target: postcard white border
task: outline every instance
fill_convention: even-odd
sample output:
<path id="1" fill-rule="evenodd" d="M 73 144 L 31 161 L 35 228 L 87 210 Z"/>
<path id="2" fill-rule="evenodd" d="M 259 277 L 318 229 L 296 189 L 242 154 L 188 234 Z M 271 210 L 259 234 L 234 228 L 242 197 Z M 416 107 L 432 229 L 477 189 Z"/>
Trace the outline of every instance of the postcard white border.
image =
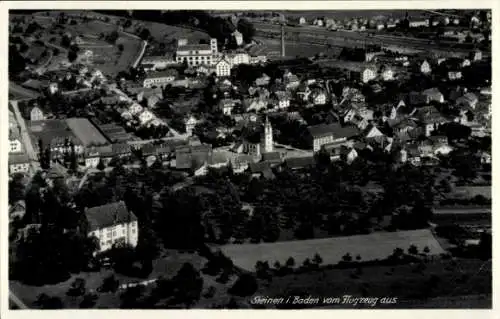
<path id="1" fill-rule="evenodd" d="M 8 132 L 8 112 L 0 112 L 1 150 L 0 177 L 4 186 L 0 187 L 1 205 L 0 222 L 0 255 L 1 259 L 0 268 L 1 301 L 0 306 L 1 318 L 31 318 L 35 316 L 42 318 L 108 318 L 134 318 L 145 316 L 155 318 L 175 317 L 190 318 L 245 318 L 253 316 L 263 316 L 275 318 L 282 316 L 287 319 L 309 317 L 323 318 L 344 317 L 353 319 L 371 317 L 402 319 L 423 317 L 428 318 L 500 318 L 500 314 L 494 310 L 332 310 L 299 310 L 290 311 L 268 310 L 165 310 L 96 310 L 32 310 L 12 311 L 8 309 L 8 215 L 7 211 L 8 193 L 7 188 L 8 172 L 8 146 L 7 142 Z M 8 103 L 8 77 L 7 73 L 8 31 L 8 9 L 15 9 L 116 9 L 120 7 L 124 9 L 195 9 L 228 10 L 309 10 L 327 10 L 412 9 L 491 9 L 493 22 L 492 39 L 492 52 L 499 52 L 500 38 L 497 30 L 500 22 L 499 7 L 500 1 L 486 0 L 465 1 L 461 0 L 431 1 L 406 1 L 402 0 L 382 1 L 370 0 L 372 1 L 4 1 L 0 2 L 0 50 L 1 54 L 0 71 L 0 101 L 6 111 Z M 497 123 L 496 114 L 500 112 L 496 108 L 500 100 L 497 96 L 499 89 L 498 82 L 499 68 L 496 57 L 493 61 L 492 89 L 493 93 L 492 103 L 493 107 L 492 136 L 496 135 Z M 499 239 L 493 234 L 494 251 L 493 269 L 496 274 L 498 267 Z M 497 165 L 493 164 L 492 176 L 493 180 L 492 195 L 497 193 L 496 181 L 498 177 Z M 493 158 L 497 159 L 498 139 L 493 138 Z M 497 296 L 493 294 L 493 309 L 498 309 L 499 304 Z M 499 282 L 494 274 L 493 287 L 495 293 Z M 497 218 L 493 215 L 493 224 L 494 234 L 497 227 Z M 497 202 L 493 195 L 493 212 L 497 210 Z"/>

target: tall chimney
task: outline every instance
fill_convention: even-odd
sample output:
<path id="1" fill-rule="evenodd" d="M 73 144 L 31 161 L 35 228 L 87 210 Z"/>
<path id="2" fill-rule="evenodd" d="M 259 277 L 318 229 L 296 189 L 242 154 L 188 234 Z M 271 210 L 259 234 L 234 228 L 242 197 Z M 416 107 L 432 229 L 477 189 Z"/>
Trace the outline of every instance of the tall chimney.
<path id="1" fill-rule="evenodd" d="M 285 57 L 285 34 L 284 23 L 282 23 L 281 26 L 281 56 L 284 57 Z"/>

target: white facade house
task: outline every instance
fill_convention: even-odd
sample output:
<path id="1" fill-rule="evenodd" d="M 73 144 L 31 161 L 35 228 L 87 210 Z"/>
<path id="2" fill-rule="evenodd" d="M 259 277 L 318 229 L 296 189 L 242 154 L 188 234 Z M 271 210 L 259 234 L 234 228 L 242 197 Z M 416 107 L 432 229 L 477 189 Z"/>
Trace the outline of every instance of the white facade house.
<path id="1" fill-rule="evenodd" d="M 244 52 L 235 52 L 227 55 L 226 58 L 232 67 L 242 64 L 250 64 L 250 57 L 248 53 Z"/>
<path id="2" fill-rule="evenodd" d="M 18 153 L 22 152 L 22 147 L 21 138 L 19 134 L 15 128 L 10 130 L 9 131 L 9 153 Z"/>
<path id="3" fill-rule="evenodd" d="M 139 120 L 142 126 L 149 122 L 155 118 L 155 116 L 152 112 L 148 110 L 144 110 L 139 116 Z"/>
<path id="4" fill-rule="evenodd" d="M 230 76 L 231 72 L 231 64 L 226 59 L 222 59 L 216 63 L 215 67 L 216 75 L 219 77 L 223 77 Z"/>
<path id="5" fill-rule="evenodd" d="M 177 63 L 181 63 L 186 62 L 189 66 L 206 65 L 211 65 L 215 64 L 217 55 L 218 54 L 217 39 L 211 38 L 209 44 L 188 44 L 186 39 L 180 39 L 178 42 L 178 46 L 176 52 L 176 59 Z"/>
<path id="6" fill-rule="evenodd" d="M 186 132 L 188 136 L 192 136 L 193 131 L 198 122 L 194 116 L 189 116 L 185 121 L 185 126 Z"/>
<path id="7" fill-rule="evenodd" d="M 134 247 L 136 247 L 138 242 L 138 237 L 139 231 L 137 218 L 133 212 L 129 212 L 124 202 L 121 201 L 113 203 L 85 209 L 85 213 L 88 223 L 88 236 L 97 238 L 99 242 L 99 249 L 94 253 L 100 253 L 108 250 L 120 243 Z"/>
<path id="8" fill-rule="evenodd" d="M 233 38 L 234 38 L 237 45 L 237 46 L 241 46 L 243 43 L 243 37 L 242 33 L 237 30 L 235 30 L 232 34 Z"/>
<path id="9" fill-rule="evenodd" d="M 30 166 L 29 159 L 27 155 L 23 153 L 19 154 L 9 154 L 8 162 L 9 166 L 9 174 L 22 173 L 27 173 L 29 170 Z"/>
<path id="10" fill-rule="evenodd" d="M 40 108 L 34 106 L 30 113 L 30 120 L 33 121 L 40 121 L 45 120 L 45 117 L 43 113 Z"/>
<path id="11" fill-rule="evenodd" d="M 420 72 L 424 74 L 428 74 L 432 72 L 432 69 L 428 61 L 426 60 L 424 60 L 420 65 Z"/>

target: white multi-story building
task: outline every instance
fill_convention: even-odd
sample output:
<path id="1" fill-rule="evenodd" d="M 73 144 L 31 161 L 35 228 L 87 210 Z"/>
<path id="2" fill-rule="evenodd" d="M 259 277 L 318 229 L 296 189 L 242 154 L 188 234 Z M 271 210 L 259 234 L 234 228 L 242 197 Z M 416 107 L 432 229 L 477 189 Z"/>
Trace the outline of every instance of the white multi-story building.
<path id="1" fill-rule="evenodd" d="M 216 63 L 216 58 L 218 54 L 217 39 L 210 39 L 210 44 L 188 44 L 186 39 L 181 39 L 178 43 L 176 54 L 176 62 L 181 63 L 186 62 L 189 66 L 206 65 L 212 65 Z"/>
<path id="2" fill-rule="evenodd" d="M 215 68 L 215 72 L 218 77 L 221 77 L 230 76 L 231 72 L 231 63 L 229 62 L 224 58 L 222 59 L 216 63 Z"/>
<path id="3" fill-rule="evenodd" d="M 9 130 L 9 153 L 18 153 L 22 152 L 22 147 L 21 138 L 16 128 Z"/>
<path id="4" fill-rule="evenodd" d="M 137 246 L 139 229 L 138 228 L 138 221 L 134 213 L 129 211 L 123 201 L 85 209 L 85 213 L 88 224 L 88 236 L 97 238 L 99 241 L 99 249 L 94 253 L 100 253 L 110 249 L 115 245 L 121 243 L 135 247 Z"/>

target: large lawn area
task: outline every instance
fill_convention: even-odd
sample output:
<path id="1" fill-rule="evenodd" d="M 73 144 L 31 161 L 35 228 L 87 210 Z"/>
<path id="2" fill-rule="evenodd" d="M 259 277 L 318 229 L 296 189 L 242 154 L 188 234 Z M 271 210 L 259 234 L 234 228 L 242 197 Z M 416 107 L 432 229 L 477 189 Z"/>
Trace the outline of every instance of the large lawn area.
<path id="1" fill-rule="evenodd" d="M 345 295 L 379 297 L 397 297 L 397 303 L 383 305 L 379 303 L 376 307 L 397 308 L 406 308 L 426 306 L 436 308 L 456 307 L 461 308 L 486 308 L 491 307 L 491 298 L 485 297 L 478 298 L 470 297 L 471 302 L 467 302 L 467 298 L 459 298 L 455 296 L 476 295 L 487 295 L 492 293 L 492 284 L 491 265 L 490 261 L 460 259 L 455 261 L 445 261 L 439 260 L 425 264 L 425 268 L 421 273 L 415 272 L 416 265 L 364 267 L 359 277 L 353 275 L 353 269 L 326 269 L 300 274 L 292 274 L 281 277 L 274 277 L 270 283 L 262 281 L 259 290 L 255 295 L 274 297 L 278 297 L 302 294 L 320 298 L 327 297 L 341 297 Z M 357 308 L 353 305 L 339 304 L 326 306 L 319 305 L 330 308 Z M 429 300 L 421 299 L 423 293 Z M 427 290 L 432 282 L 435 286 Z M 435 296 L 440 299 L 432 300 Z M 442 299 L 442 303 L 435 301 Z"/>
<path id="2" fill-rule="evenodd" d="M 257 261 L 268 261 L 271 266 L 277 261 L 283 264 L 289 257 L 293 257 L 299 266 L 307 258 L 312 259 L 317 252 L 323 259 L 323 264 L 337 264 L 345 254 L 349 253 L 354 257 L 358 255 L 365 261 L 377 259 L 383 259 L 391 255 L 394 249 L 399 247 L 406 251 L 410 245 L 415 245 L 420 251 L 427 246 L 430 250 L 430 254 L 439 254 L 445 252 L 439 244 L 429 229 L 422 230 L 376 233 L 368 235 L 351 236 L 319 239 L 296 241 L 290 241 L 271 243 L 249 244 L 234 244 L 221 246 L 222 252 L 233 260 L 234 264 L 246 270 L 253 270 Z"/>

